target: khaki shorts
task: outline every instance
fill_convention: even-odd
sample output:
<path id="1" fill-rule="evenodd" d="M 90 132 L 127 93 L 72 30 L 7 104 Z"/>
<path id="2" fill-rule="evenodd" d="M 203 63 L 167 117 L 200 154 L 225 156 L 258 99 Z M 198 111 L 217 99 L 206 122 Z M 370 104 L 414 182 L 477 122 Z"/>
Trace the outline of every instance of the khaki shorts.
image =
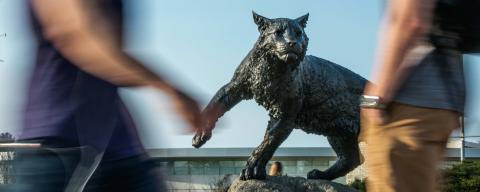
<path id="1" fill-rule="evenodd" d="M 367 143 L 367 152 L 366 163 L 368 172 L 367 183 L 367 187 L 368 191 L 377 192 L 388 192 L 392 191 L 411 192 L 419 191 L 423 192 L 436 191 L 437 189 L 438 163 L 443 160 L 446 144 L 452 131 L 459 127 L 459 113 L 447 110 L 418 107 L 396 103 L 392 103 L 387 111 L 387 123 L 383 125 L 374 125 L 362 117 L 362 137 Z"/>

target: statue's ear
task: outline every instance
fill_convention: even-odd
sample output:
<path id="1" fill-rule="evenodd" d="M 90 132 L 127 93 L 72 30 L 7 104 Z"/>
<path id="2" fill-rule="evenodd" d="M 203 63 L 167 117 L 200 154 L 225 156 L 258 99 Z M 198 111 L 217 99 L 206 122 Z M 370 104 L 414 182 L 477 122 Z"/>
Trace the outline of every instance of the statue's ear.
<path id="1" fill-rule="evenodd" d="M 271 20 L 258 14 L 253 11 L 252 10 L 253 18 L 255 23 L 258 27 L 259 30 L 262 31 L 269 25 L 270 21 Z"/>
<path id="2" fill-rule="evenodd" d="M 305 28 L 308 20 L 309 14 L 308 12 L 307 14 L 296 19 L 295 20 L 304 28 Z"/>

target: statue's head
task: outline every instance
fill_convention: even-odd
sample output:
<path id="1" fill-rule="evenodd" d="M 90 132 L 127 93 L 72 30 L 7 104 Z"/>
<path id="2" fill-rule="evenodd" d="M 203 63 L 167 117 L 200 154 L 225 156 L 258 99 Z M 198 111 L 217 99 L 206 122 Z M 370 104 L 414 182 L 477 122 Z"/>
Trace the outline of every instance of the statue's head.
<path id="1" fill-rule="evenodd" d="M 304 31 L 306 26 L 309 14 L 307 14 L 296 19 L 279 18 L 275 19 L 270 19 L 257 14 L 253 12 L 254 21 L 258 27 L 260 34 L 258 45 L 262 48 L 266 49 L 276 57 L 287 64 L 298 64 L 305 56 L 308 44 L 308 38 Z"/>

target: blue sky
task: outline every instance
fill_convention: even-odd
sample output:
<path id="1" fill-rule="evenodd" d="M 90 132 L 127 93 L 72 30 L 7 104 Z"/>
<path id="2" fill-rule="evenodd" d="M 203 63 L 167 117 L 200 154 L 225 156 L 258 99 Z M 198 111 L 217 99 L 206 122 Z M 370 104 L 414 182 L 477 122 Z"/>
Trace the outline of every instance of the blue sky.
<path id="1" fill-rule="evenodd" d="M 127 2 L 127 51 L 136 56 L 153 69 L 164 75 L 196 96 L 204 105 L 221 86 L 229 81 L 236 67 L 252 47 L 258 36 L 258 31 L 252 19 L 252 10 L 264 16 L 272 18 L 281 17 L 295 18 L 310 13 L 306 32 L 310 39 L 308 54 L 324 58 L 340 64 L 365 77 L 369 78 L 373 62 L 377 31 L 381 16 L 383 0 L 360 1 L 356 0 L 289 1 L 283 0 L 211 0 L 207 1 L 187 0 L 168 1 L 164 0 L 131 0 Z M 0 130 L 14 130 L 19 127 L 19 116 L 27 77 L 32 63 L 33 46 L 22 1 L 14 0 L 0 0 L 0 33 L 8 33 L 6 38 L 0 37 L 0 59 L 6 60 L 0 66 L 0 89 L 4 94 L 0 94 Z M 122 92 L 140 128 L 140 133 L 147 147 L 190 147 L 191 136 L 181 131 L 184 126 L 170 109 L 168 100 L 164 95 L 148 89 L 139 88 L 124 90 Z M 205 147 L 255 147 L 262 139 L 268 119 L 266 111 L 252 101 L 243 101 L 220 120 L 217 131 Z M 295 131 L 282 146 L 297 147 L 327 146 L 326 139 L 315 135 L 308 135 L 300 131 Z M 478 89 L 472 88 L 470 93 L 476 98 Z M 478 65 L 470 67 L 468 71 L 479 71 Z M 478 77 L 471 76 L 472 82 L 478 82 Z M 471 125 L 476 127 L 476 121 L 472 121 Z M 479 84 L 474 83 L 469 87 L 474 87 Z"/>

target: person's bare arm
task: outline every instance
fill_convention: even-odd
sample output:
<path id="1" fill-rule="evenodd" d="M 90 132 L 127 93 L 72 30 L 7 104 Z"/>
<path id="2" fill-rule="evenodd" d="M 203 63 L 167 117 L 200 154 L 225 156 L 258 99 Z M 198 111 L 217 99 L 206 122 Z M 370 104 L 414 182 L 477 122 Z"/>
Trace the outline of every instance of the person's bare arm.
<path id="1" fill-rule="evenodd" d="M 408 71 L 404 70 L 399 70 L 401 64 L 404 60 L 409 50 L 419 39 L 423 38 L 428 31 L 431 23 L 431 19 L 434 6 L 436 0 L 391 0 L 389 3 L 385 21 L 380 33 L 382 33 L 376 53 L 376 70 L 374 74 L 373 80 L 377 85 L 369 84 L 365 90 L 365 94 L 379 96 L 386 102 L 390 102 L 395 93 L 397 86 L 401 85 L 401 77 L 405 76 Z M 369 111 L 379 111 L 369 109 L 363 111 L 370 113 L 374 113 Z M 372 116 L 379 116 L 374 114 L 369 114 Z"/>
<path id="2" fill-rule="evenodd" d="M 44 37 L 52 42 L 61 54 L 82 70 L 106 81 L 119 86 L 150 86 L 164 91 L 172 97 L 177 109 L 185 120 L 189 122 L 194 128 L 200 127 L 199 112 L 199 107 L 195 101 L 159 76 L 148 69 L 138 61 L 123 52 L 119 42 L 112 38 L 113 34 L 108 34 L 109 30 L 99 30 L 94 22 L 101 22 L 102 18 L 94 13 L 95 7 L 90 11 L 85 4 L 89 1 L 79 0 L 32 0 L 32 5 L 35 15 L 38 19 L 41 25 Z"/>
<path id="3" fill-rule="evenodd" d="M 108 38 L 108 34 L 102 34 L 102 31 L 96 30 L 94 25 L 91 23 L 94 16 L 88 14 L 94 11 L 84 10 L 87 8 L 81 0 L 32 0 L 35 13 L 41 24 L 44 37 L 52 42 L 59 51 L 74 64 L 83 70 L 107 81 L 120 86 L 142 86 L 160 84 L 164 82 L 159 76 L 151 72 L 132 58 L 125 54 L 113 39 L 115 38 Z"/>

